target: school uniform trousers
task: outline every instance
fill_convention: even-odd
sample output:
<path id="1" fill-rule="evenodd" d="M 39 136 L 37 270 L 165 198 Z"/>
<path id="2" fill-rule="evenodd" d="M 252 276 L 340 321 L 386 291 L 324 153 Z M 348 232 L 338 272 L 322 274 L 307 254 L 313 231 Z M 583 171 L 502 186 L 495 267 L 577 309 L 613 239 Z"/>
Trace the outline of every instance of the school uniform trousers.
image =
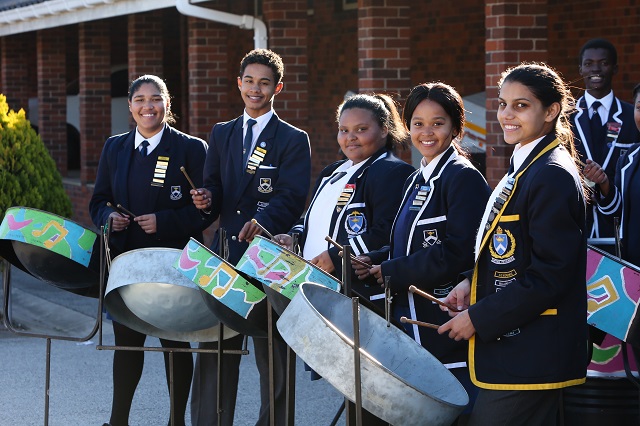
<path id="1" fill-rule="evenodd" d="M 402 188 L 406 179 L 414 171 L 413 167 L 395 156 L 391 151 L 383 148 L 370 157 L 350 178 L 335 206 L 323 207 L 331 217 L 330 226 L 321 237 L 328 236 L 341 245 L 349 244 L 353 254 L 357 256 L 380 248 L 388 244 L 391 227 L 402 197 Z M 305 215 L 289 233 L 296 232 L 300 234 L 300 246 L 303 247 L 308 235 L 308 223 L 310 211 L 314 206 L 319 193 L 335 177 L 335 171 L 347 160 L 341 160 L 326 167 L 321 173 L 316 182 L 311 203 Z M 352 288 L 361 296 L 377 302 L 380 308 L 384 308 L 381 297 L 384 292 L 374 280 L 360 281 L 350 267 Z M 334 274 L 338 279 L 342 279 L 342 258 L 339 254 L 339 249 L 327 241 L 327 248 L 335 269 Z"/>
<path id="2" fill-rule="evenodd" d="M 251 169 L 243 165 L 243 118 L 239 117 L 231 121 L 217 124 L 212 128 L 204 171 L 204 185 L 212 194 L 211 218 L 219 218 L 219 227 L 225 229 L 228 235 L 229 262 L 236 265 L 249 244 L 232 238 L 237 236 L 244 224 L 254 218 L 272 234 L 286 233 L 300 217 L 304 208 L 310 184 L 310 148 L 308 134 L 282 120 L 275 113 L 258 137 L 255 150 L 260 149 L 262 160 Z M 232 425 L 238 384 L 240 355 L 225 355 L 223 359 L 224 366 L 222 377 L 217 378 L 217 354 L 197 354 L 192 391 L 191 414 L 193 425 L 217 425 L 216 397 L 216 382 L 221 379 L 223 385 L 222 404 L 222 425 Z M 285 416 L 286 345 L 274 325 L 274 364 L 276 411 L 276 424 L 283 424 Z M 266 338 L 253 338 L 256 362 L 260 375 L 260 389 L 261 403 L 257 425 L 269 425 L 268 351 Z M 241 349 L 242 335 L 223 341 L 223 349 Z M 220 233 L 216 232 L 211 249 L 219 253 Z M 217 343 L 203 343 L 198 346 L 202 348 L 217 348 Z"/>
<path id="3" fill-rule="evenodd" d="M 599 164 L 604 170 L 610 181 L 614 182 L 616 166 L 619 157 L 627 151 L 632 145 L 640 140 L 640 134 L 635 124 L 633 107 L 634 106 L 615 97 L 605 124 L 597 135 L 593 135 L 590 125 L 590 118 L 585 100 L 582 96 L 577 102 L 577 111 L 571 115 L 571 122 L 575 145 L 582 162 L 589 158 Z M 613 222 L 612 218 L 599 213 L 596 205 L 590 204 L 587 214 L 587 220 L 588 238 L 610 238 L 614 236 Z"/>
<path id="4" fill-rule="evenodd" d="M 544 392 L 529 393 L 520 391 L 545 391 L 556 402 L 561 388 L 584 383 L 587 363 L 586 286 L 585 268 L 586 264 L 585 203 L 580 176 L 567 150 L 550 134 L 540 141 L 515 173 L 507 199 L 490 200 L 499 213 L 490 215 L 484 227 L 475 268 L 466 274 L 471 280 L 471 305 L 467 311 L 477 333 L 469 340 L 469 367 L 472 381 L 481 389 L 476 406 L 485 420 L 472 413 L 471 424 L 486 424 L 487 419 L 498 420 L 510 415 L 530 398 L 543 397 Z M 510 412 L 482 410 L 485 405 L 480 404 L 489 393 L 482 390 L 500 391 L 495 396 L 509 402 Z M 528 411 L 534 416 L 543 408 L 534 405 Z M 550 412 L 546 420 L 555 420 L 555 412 Z"/>

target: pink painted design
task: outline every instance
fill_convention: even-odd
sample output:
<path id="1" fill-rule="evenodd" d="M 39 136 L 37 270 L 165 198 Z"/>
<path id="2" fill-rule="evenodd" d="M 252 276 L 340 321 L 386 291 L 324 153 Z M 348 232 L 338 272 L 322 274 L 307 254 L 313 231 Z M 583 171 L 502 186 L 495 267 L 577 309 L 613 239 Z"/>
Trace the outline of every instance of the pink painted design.
<path id="1" fill-rule="evenodd" d="M 179 265 L 180 269 L 185 270 L 189 270 L 195 268 L 201 262 L 198 260 L 193 260 L 189 257 L 188 252 L 188 248 L 185 248 L 182 252 L 179 261 Z"/>
<path id="2" fill-rule="evenodd" d="M 587 250 L 587 264 L 586 273 L 587 281 L 591 280 L 600 265 L 600 262 L 603 256 L 594 250 Z"/>
<path id="3" fill-rule="evenodd" d="M 11 214 L 7 216 L 8 224 L 10 230 L 17 230 L 25 227 L 29 225 L 33 220 L 34 219 L 30 219 L 22 221 L 16 221 L 14 215 Z"/>
<path id="4" fill-rule="evenodd" d="M 281 281 L 289 274 L 285 271 L 269 271 L 265 276 L 266 279 L 277 282 Z"/>
<path id="5" fill-rule="evenodd" d="M 249 247 L 249 248 L 246 253 L 251 261 L 253 261 L 256 266 L 257 269 L 262 269 L 266 267 L 266 266 L 261 260 L 259 257 L 260 247 L 256 246 Z"/>

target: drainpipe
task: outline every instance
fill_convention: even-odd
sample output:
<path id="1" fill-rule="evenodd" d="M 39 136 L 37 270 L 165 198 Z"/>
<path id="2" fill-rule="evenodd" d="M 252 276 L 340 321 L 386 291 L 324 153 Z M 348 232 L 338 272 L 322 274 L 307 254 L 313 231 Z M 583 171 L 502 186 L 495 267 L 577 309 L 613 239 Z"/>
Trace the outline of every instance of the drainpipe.
<path id="1" fill-rule="evenodd" d="M 176 0 L 176 7 L 179 12 L 184 15 L 237 26 L 242 29 L 254 29 L 254 48 L 267 48 L 268 37 L 265 23 L 259 19 L 249 15 L 236 15 L 228 13 L 194 5 L 187 0 Z"/>

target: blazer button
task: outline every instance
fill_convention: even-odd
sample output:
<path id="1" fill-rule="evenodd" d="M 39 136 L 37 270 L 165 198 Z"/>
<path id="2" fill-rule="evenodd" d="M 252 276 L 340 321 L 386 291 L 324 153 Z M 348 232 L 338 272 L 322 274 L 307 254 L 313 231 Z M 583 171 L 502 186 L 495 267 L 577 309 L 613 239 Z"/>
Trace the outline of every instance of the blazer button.
<path id="1" fill-rule="evenodd" d="M 235 235 L 230 238 L 234 241 L 238 240 L 237 239 L 237 238 Z"/>
<path id="2" fill-rule="evenodd" d="M 236 215 L 241 215 L 241 211 L 239 210 L 238 209 L 236 213 L 238 214 Z"/>

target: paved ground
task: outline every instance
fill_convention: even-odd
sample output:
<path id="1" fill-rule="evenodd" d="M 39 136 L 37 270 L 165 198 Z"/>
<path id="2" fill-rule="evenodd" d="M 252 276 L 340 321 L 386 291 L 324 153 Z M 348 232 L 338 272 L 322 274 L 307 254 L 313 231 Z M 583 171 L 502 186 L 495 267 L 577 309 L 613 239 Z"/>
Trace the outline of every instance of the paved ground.
<path id="1" fill-rule="evenodd" d="M 109 417 L 111 394 L 111 367 L 113 351 L 96 349 L 99 333 L 89 340 L 81 342 L 56 339 L 51 341 L 49 425 L 102 425 Z M 27 426 L 44 424 L 45 416 L 46 339 L 13 333 L 0 324 L 0 426 Z M 15 324 L 25 332 L 81 337 L 89 335 L 97 317 L 97 300 L 83 297 L 55 288 L 12 267 L 10 307 Z M 165 383 L 162 353 L 147 352 L 144 372 L 134 400 L 130 422 L 131 426 L 166 425 L 169 417 L 169 401 Z M 309 426 L 330 424 L 342 401 L 341 395 L 324 380 L 311 382 L 298 358 L 296 384 L 296 424 Z M 238 400 L 234 425 L 239 426 L 254 425 L 259 405 L 258 375 L 252 353 L 242 359 Z M 103 345 L 113 345 L 113 332 L 109 321 L 104 320 Z M 147 346 L 160 346 L 157 338 L 148 338 Z M 337 424 L 345 424 L 343 416 Z M 0 297 L 4 293 L 0 285 Z"/>

